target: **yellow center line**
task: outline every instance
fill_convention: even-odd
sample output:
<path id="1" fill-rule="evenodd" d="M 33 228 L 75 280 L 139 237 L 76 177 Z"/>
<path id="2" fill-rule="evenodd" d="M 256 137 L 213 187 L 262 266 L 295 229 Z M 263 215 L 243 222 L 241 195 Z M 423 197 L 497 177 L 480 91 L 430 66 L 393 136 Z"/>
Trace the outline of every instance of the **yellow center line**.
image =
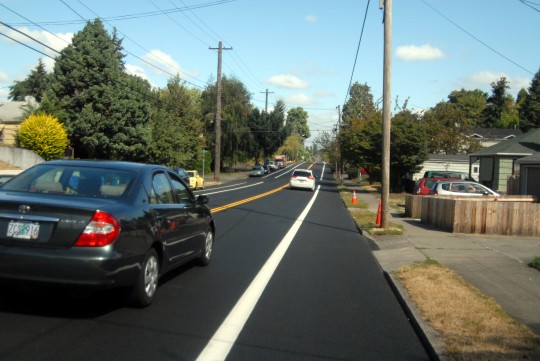
<path id="1" fill-rule="evenodd" d="M 248 198 L 232 203 L 222 206 L 211 209 L 211 213 L 215 213 L 246 203 L 264 197 L 282 190 L 283 189 L 288 187 L 289 183 L 268 192 L 264 193 Z"/>

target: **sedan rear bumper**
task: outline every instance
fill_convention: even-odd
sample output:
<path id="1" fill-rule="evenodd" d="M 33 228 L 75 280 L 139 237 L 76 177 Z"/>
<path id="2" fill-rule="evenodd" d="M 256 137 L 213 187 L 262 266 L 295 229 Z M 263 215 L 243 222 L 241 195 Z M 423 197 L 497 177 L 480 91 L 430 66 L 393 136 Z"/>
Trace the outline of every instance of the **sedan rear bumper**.
<path id="1" fill-rule="evenodd" d="M 59 285 L 68 287 L 75 286 L 103 288 L 129 286 L 134 285 L 138 278 L 143 260 L 139 257 L 127 257 L 119 254 L 113 250 L 111 246 L 99 248 L 88 248 L 52 249 L 48 250 L 23 247 L 11 247 L 0 246 L 0 280 L 7 282 L 11 281 L 24 282 L 34 282 Z"/>

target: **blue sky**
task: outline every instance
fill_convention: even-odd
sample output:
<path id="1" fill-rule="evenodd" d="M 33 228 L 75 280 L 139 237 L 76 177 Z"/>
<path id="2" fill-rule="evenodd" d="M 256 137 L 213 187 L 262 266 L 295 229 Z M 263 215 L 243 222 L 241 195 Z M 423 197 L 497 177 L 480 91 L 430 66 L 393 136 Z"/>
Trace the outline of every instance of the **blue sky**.
<path id="1" fill-rule="evenodd" d="M 83 19 L 102 18 L 108 31 L 117 27 L 128 55 L 125 60 L 128 71 L 146 78 L 154 86 L 163 87 L 171 76 L 177 73 L 193 87 L 203 88 L 217 77 L 217 52 L 208 48 L 217 48 L 219 40 L 232 49 L 223 52 L 223 74 L 240 79 L 252 94 L 254 104 L 262 109 L 265 105 L 265 90 L 269 91 L 269 109 L 279 99 L 284 100 L 288 108 L 302 106 L 308 113 L 312 139 L 323 131 L 331 131 L 337 120 L 337 106 L 344 104 L 350 80 L 369 84 L 376 101 L 382 97 L 383 69 L 383 17 L 377 0 L 343 0 L 29 0 L 0 0 L 0 20 L 57 50 L 67 45 L 74 34 L 84 27 Z M 446 99 L 452 90 L 479 89 L 490 93 L 490 83 L 504 76 L 510 81 L 510 93 L 515 96 L 521 88 L 528 88 L 534 75 L 540 68 L 540 0 L 393 0 L 392 59 L 392 99 L 409 100 L 409 108 L 422 111 Z M 6 101 L 10 85 L 17 80 L 23 80 L 42 58 L 50 71 L 53 60 L 2 35 L 7 35 L 31 47 L 54 57 L 54 52 L 0 24 L 0 101 Z M 353 67 L 367 7 L 367 15 L 354 71 Z"/>

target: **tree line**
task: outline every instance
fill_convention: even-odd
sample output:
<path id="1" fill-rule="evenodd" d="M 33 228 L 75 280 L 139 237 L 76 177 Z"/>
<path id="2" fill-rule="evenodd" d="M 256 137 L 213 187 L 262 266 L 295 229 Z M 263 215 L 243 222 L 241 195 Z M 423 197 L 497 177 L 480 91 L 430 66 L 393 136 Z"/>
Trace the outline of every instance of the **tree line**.
<path id="1" fill-rule="evenodd" d="M 163 164 L 173 168 L 182 167 L 202 170 L 203 162 L 207 171 L 211 169 L 214 141 L 214 127 L 217 93 L 215 84 L 209 84 L 204 88 L 190 87 L 177 75 L 169 79 L 165 88 L 153 88 L 148 81 L 126 72 L 122 42 L 115 30 L 109 35 L 100 19 L 87 22 L 84 28 L 73 37 L 72 43 L 63 49 L 56 58 L 53 72 L 48 74 L 41 59 L 25 80 L 15 82 L 10 88 L 9 99 L 16 101 L 24 100 L 26 96 L 32 96 L 40 103 L 38 108 L 29 110 L 29 114 L 46 114 L 54 117 L 65 127 L 75 158 L 111 159 Z M 310 137 L 306 111 L 299 107 L 287 110 L 285 102 L 279 100 L 271 112 L 261 111 L 252 104 L 250 93 L 240 80 L 225 75 L 222 79 L 222 127 L 221 168 L 231 167 L 240 162 L 260 162 L 276 153 L 287 154 L 290 158 L 309 155 L 304 146 L 304 140 Z"/>
<path id="2" fill-rule="evenodd" d="M 400 105 L 397 98 L 391 121 L 390 168 L 390 187 L 394 192 L 405 189 L 410 178 L 421 169 L 421 164 L 428 158 L 428 154 L 468 154 L 481 149 L 481 144 L 471 137 L 474 128 L 504 128 L 519 129 L 525 132 L 540 127 L 540 69 L 534 76 L 528 89 L 522 89 L 515 100 L 508 92 L 510 82 L 504 77 L 491 84 L 492 89 L 491 94 L 478 90 L 457 90 L 450 93 L 447 101 L 442 101 L 423 112 L 414 112 L 407 108 L 407 100 Z M 370 181 L 379 181 L 381 176 L 382 142 L 382 110 L 379 102 L 375 101 L 369 85 L 356 82 L 350 87 L 348 100 L 343 107 L 343 114 L 339 127 L 335 129 L 335 133 L 325 132 L 318 136 L 313 149 L 332 164 L 366 169 L 370 176 Z"/>

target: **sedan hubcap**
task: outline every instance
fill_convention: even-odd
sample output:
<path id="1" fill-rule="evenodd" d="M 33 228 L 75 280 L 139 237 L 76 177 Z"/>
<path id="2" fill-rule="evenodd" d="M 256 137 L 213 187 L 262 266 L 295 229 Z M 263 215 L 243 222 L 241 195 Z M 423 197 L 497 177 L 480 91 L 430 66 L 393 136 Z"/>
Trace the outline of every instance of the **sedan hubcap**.
<path id="1" fill-rule="evenodd" d="M 157 287 L 158 273 L 158 268 L 157 259 L 152 255 L 148 260 L 145 270 L 144 276 L 145 288 L 145 292 L 148 297 L 152 297 Z"/>
<path id="2" fill-rule="evenodd" d="M 206 237 L 205 244 L 205 257 L 208 259 L 210 259 L 212 251 L 213 243 L 213 236 L 212 232 L 208 232 Z"/>

